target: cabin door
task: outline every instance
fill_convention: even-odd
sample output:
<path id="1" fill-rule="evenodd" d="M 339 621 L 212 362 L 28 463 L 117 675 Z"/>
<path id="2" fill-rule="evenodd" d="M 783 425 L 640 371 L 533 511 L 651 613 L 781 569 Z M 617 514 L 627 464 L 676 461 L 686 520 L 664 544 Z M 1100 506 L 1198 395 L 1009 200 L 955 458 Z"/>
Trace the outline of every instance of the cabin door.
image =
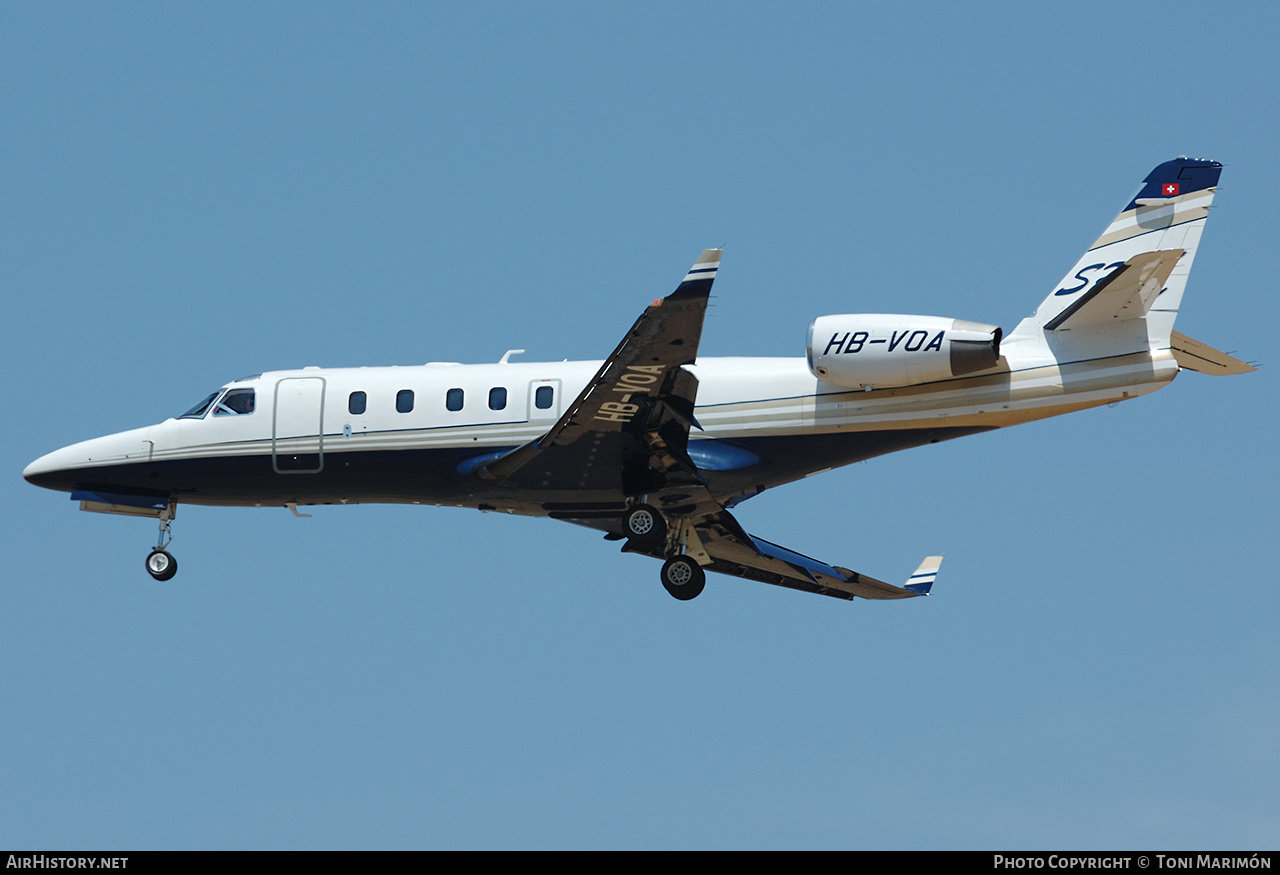
<path id="1" fill-rule="evenodd" d="M 283 474 L 302 473 L 318 473 L 323 467 L 323 445 L 322 422 L 325 388 L 325 380 L 320 377 L 281 378 L 276 385 L 274 398 L 272 455 L 275 472 Z"/>

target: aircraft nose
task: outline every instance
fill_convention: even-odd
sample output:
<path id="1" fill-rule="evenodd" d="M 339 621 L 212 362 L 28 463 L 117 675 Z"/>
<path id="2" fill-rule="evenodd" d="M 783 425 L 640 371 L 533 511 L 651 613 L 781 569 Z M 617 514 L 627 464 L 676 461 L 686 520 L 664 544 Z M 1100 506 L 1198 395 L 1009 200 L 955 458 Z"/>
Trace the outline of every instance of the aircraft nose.
<path id="1" fill-rule="evenodd" d="M 103 475 L 111 470 L 114 465 L 136 463 L 144 458 L 143 448 L 151 449 L 150 434 L 152 428 L 148 427 L 88 440 L 58 449 L 35 460 L 24 469 L 23 478 L 34 485 L 59 491 L 70 492 L 76 490 L 78 482 L 91 475 Z"/>
<path id="2" fill-rule="evenodd" d="M 66 447 L 40 457 L 27 465 L 23 472 L 24 479 L 34 485 L 57 490 L 67 491 L 71 489 L 70 478 L 73 474 Z"/>

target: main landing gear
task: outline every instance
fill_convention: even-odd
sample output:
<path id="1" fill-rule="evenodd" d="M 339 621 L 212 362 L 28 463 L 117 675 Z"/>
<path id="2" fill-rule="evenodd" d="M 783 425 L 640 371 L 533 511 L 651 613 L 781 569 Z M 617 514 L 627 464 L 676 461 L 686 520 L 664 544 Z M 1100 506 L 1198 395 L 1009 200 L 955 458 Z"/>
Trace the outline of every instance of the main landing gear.
<path id="1" fill-rule="evenodd" d="M 169 509 L 161 514 L 159 523 L 160 529 L 156 547 L 152 551 L 146 559 L 146 570 L 156 581 L 167 581 L 174 577 L 177 571 L 177 561 L 166 549 L 172 540 L 170 528 L 174 508 L 171 504 Z"/>
<path id="2" fill-rule="evenodd" d="M 639 549 L 648 550 L 657 548 L 666 540 L 668 526 L 660 511 L 648 504 L 638 504 L 629 509 L 623 519 L 624 531 L 630 542 Z"/>
<path id="3" fill-rule="evenodd" d="M 641 552 L 658 552 L 668 557 L 663 565 L 660 576 L 664 587 L 672 596 L 680 600 L 692 600 L 703 591 L 706 577 L 701 565 L 685 551 L 695 546 L 701 552 L 701 545 L 691 524 L 681 521 L 672 528 L 658 509 L 648 504 L 641 503 L 631 507 L 623 517 L 623 528 L 630 546 Z"/>
<path id="4" fill-rule="evenodd" d="M 686 555 L 677 555 L 666 560 L 661 571 L 661 580 L 668 593 L 679 600 L 690 600 L 698 596 L 703 590 L 706 580 L 705 573 L 699 564 Z"/>

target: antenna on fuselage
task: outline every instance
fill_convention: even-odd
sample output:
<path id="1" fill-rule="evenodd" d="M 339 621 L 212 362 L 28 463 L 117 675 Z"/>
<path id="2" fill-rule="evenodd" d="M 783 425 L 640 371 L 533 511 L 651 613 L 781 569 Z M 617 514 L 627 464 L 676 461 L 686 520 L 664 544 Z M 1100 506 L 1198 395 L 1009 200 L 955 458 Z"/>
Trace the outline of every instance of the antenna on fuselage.
<path id="1" fill-rule="evenodd" d="M 514 354 L 522 354 L 527 351 L 523 349 L 510 349 L 502 356 L 498 363 L 501 364 L 508 364 L 510 357 Z"/>

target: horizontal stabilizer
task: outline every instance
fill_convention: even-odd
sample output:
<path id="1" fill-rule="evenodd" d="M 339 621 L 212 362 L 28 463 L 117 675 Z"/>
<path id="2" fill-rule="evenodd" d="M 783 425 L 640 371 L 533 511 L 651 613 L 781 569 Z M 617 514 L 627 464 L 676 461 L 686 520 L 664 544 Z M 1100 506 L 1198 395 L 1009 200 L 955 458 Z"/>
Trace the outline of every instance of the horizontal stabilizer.
<path id="1" fill-rule="evenodd" d="M 1141 253 L 1130 258 L 1099 281 L 1089 290 L 1045 325 L 1046 330 L 1067 330 L 1106 325 L 1115 322 L 1145 316 L 1164 287 L 1179 259 L 1185 254 L 1182 248 Z"/>
<path id="2" fill-rule="evenodd" d="M 1171 348 L 1180 367 L 1210 375 L 1235 375 L 1256 371 L 1256 367 L 1174 330 L 1171 336 Z"/>

